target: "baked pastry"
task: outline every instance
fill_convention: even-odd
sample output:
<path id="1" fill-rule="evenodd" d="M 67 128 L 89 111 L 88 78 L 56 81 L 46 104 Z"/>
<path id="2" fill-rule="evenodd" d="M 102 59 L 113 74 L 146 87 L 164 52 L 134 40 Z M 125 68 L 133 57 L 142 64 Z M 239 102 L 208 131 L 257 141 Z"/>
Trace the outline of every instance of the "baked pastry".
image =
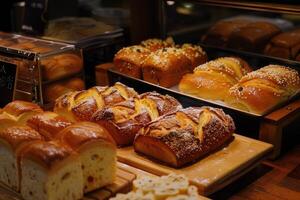
<path id="1" fill-rule="evenodd" d="M 12 189 L 16 191 L 20 191 L 20 183 L 21 177 L 20 173 L 19 156 L 18 152 L 19 152 L 28 145 L 28 143 L 38 140 L 42 140 L 43 138 L 39 133 L 32 129 L 26 126 L 13 126 L 8 128 L 7 128 L 0 131 L 0 181 Z"/>
<path id="2" fill-rule="evenodd" d="M 82 166 L 84 187 L 84 192 L 88 192 L 109 184 L 111 184 L 114 182 L 116 175 L 116 147 L 113 139 L 110 135 L 105 129 L 98 125 L 94 123 L 88 122 L 80 122 L 69 126 L 66 128 L 57 135 L 58 140 L 59 140 L 70 147 L 78 153 L 81 161 Z"/>
<path id="3" fill-rule="evenodd" d="M 52 140 L 56 138 L 57 134 L 65 128 L 71 125 L 72 123 L 61 116 L 53 112 L 47 111 L 49 112 L 45 112 L 39 113 L 31 117 L 31 118 L 27 120 L 27 125 L 40 133 L 47 140 Z"/>
<path id="4" fill-rule="evenodd" d="M 150 54 L 145 60 L 142 67 L 143 79 L 151 83 L 157 84 L 164 87 L 171 87 L 177 84 L 180 80 L 183 75 L 193 70 L 192 64 L 190 60 L 186 55 L 185 51 L 181 49 L 177 48 L 164 48 Z"/>
<path id="5" fill-rule="evenodd" d="M 202 43 L 219 47 L 227 47 L 228 43 L 228 40 L 232 33 L 241 28 L 246 26 L 251 22 L 248 20 L 239 19 L 237 20 L 223 20 L 219 21 L 210 28 L 207 32 L 202 38 Z"/>
<path id="6" fill-rule="evenodd" d="M 133 89 L 126 86 L 118 82 L 114 86 L 110 87 L 103 87 L 97 86 L 84 91 L 68 93 L 62 96 L 57 99 L 54 108 L 54 112 L 60 115 L 65 117 L 67 119 L 72 122 L 81 121 L 90 121 L 91 116 L 99 109 L 101 109 L 105 106 L 114 104 L 128 99 L 137 96 L 137 94 Z"/>
<path id="7" fill-rule="evenodd" d="M 248 26 L 242 27 L 236 30 L 230 35 L 228 43 L 228 47 L 239 50 L 243 50 L 255 52 L 263 52 L 264 49 L 266 45 L 272 37 L 281 32 L 281 30 L 277 26 L 273 24 L 268 22 L 259 21 L 257 22 L 253 22 L 246 25 Z"/>
<path id="8" fill-rule="evenodd" d="M 95 112 L 92 118 L 93 121 L 105 127 L 112 136 L 117 144 L 120 146 L 124 146 L 131 145 L 137 132 L 148 123 L 153 120 L 163 115 L 178 109 L 182 107 L 177 100 L 170 96 L 166 95 L 162 95 L 155 92 L 149 92 L 143 94 L 138 98 L 130 99 L 126 101 L 106 107 Z"/>
<path id="9" fill-rule="evenodd" d="M 171 47 L 175 47 L 175 45 L 174 41 L 172 37 L 169 37 L 165 40 L 163 40 L 155 38 L 145 40 L 141 42 L 141 46 L 142 46 L 148 49 L 153 52 L 163 48 Z"/>
<path id="10" fill-rule="evenodd" d="M 144 61 L 149 55 L 151 52 L 150 50 L 144 47 L 136 45 L 132 46 L 126 47 L 117 52 L 117 53 L 114 58 L 114 69 L 119 72 L 126 75 L 136 78 L 142 78 L 142 68 L 141 68 Z"/>
<path id="11" fill-rule="evenodd" d="M 28 102 L 17 100 L 14 101 L 9 103 L 2 109 L 2 110 L 0 114 L 0 130 L 1 130 L 14 125 L 25 125 L 28 119 L 35 115 L 35 114 L 43 112 L 43 110 L 36 104 Z"/>
<path id="12" fill-rule="evenodd" d="M 206 61 L 207 63 L 207 55 L 205 51 L 198 45 L 194 45 L 186 43 L 181 46 L 181 49 L 185 51 L 187 57 L 190 59 L 191 63 L 193 69 L 199 65 L 204 64 Z"/>
<path id="13" fill-rule="evenodd" d="M 275 36 L 274 36 L 266 47 L 264 51 L 264 53 L 271 56 L 283 58 L 288 59 L 296 59 L 296 58 L 300 53 L 300 28 L 287 32 L 282 33 Z"/>
<path id="14" fill-rule="evenodd" d="M 26 147 L 21 154 L 21 173 L 22 177 L 21 182 L 21 194 L 24 200 L 58 200 L 81 199 L 83 196 L 83 178 L 79 156 L 73 151 L 59 142 L 54 142 L 36 141 Z"/>
<path id="15" fill-rule="evenodd" d="M 194 73 L 184 75 L 181 80 L 179 84 L 179 90 L 185 93 L 191 94 L 202 98 L 214 100 L 220 100 L 224 101 L 227 97 L 229 88 L 235 84 L 246 74 L 252 70 L 247 63 L 243 60 L 239 58 L 231 57 L 222 57 L 199 66 L 194 69 Z"/>
<path id="16" fill-rule="evenodd" d="M 235 129 L 234 123 L 231 117 L 227 115 L 220 109 L 208 107 L 189 107 L 167 115 L 165 115 L 157 120 L 150 123 L 139 131 L 134 141 L 134 150 L 138 153 L 143 154 L 173 167 L 178 168 L 193 162 L 226 144 L 232 139 L 232 135 Z"/>
<path id="17" fill-rule="evenodd" d="M 260 114 L 264 113 L 268 111 L 283 102 L 289 99 L 295 95 L 300 92 L 300 80 L 299 73 L 295 70 L 287 67 L 276 65 L 269 65 L 258 70 L 252 72 L 243 77 L 240 81 L 229 90 L 230 95 L 227 103 L 232 106 L 249 112 Z"/>
<path id="18" fill-rule="evenodd" d="M 78 55 L 70 53 L 63 53 L 65 54 L 60 54 L 49 57 L 41 60 L 41 71 L 43 79 L 44 80 L 52 80 L 61 78 L 66 76 L 69 75 L 77 73 L 81 71 L 83 67 L 83 62 L 82 58 Z"/>
<path id="19" fill-rule="evenodd" d="M 44 103 L 45 102 L 53 102 L 59 97 L 69 92 L 84 90 L 85 89 L 85 85 L 84 81 L 80 78 L 76 77 L 77 78 L 72 78 L 66 81 L 58 82 L 47 85 L 44 85 L 43 96 Z"/>

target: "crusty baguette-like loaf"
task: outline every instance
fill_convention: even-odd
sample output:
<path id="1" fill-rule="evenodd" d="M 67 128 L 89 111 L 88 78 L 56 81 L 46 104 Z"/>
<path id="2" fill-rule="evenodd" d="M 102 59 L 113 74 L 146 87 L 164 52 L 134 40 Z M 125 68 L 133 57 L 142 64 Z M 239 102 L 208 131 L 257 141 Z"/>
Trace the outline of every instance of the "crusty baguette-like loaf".
<path id="1" fill-rule="evenodd" d="M 252 70 L 247 63 L 240 58 L 230 57 L 223 57 L 211 61 L 197 67 L 192 74 L 187 74 L 183 76 L 179 84 L 179 90 L 183 92 L 197 96 L 202 98 L 214 100 L 223 100 L 227 99 L 228 93 L 229 88 L 235 84 L 246 74 Z"/>
<path id="2" fill-rule="evenodd" d="M 185 51 L 179 48 L 173 48 L 168 48 L 160 49 L 155 52 L 151 53 L 145 60 L 142 67 L 143 79 L 151 83 L 157 84 L 164 87 L 171 87 L 177 84 L 180 80 L 183 75 L 194 70 L 190 59 L 186 55 Z"/>
<path id="3" fill-rule="evenodd" d="M 134 148 L 137 153 L 141 153 L 176 168 L 181 167 L 189 163 L 193 162 L 219 148 L 231 139 L 232 139 L 232 135 L 235 129 L 234 123 L 231 117 L 227 115 L 220 109 L 208 107 L 189 107 L 164 116 L 155 121 L 150 123 L 142 129 L 140 130 L 135 139 L 134 144 Z"/>
<path id="4" fill-rule="evenodd" d="M 175 45 L 175 44 L 172 37 L 169 37 L 165 40 L 163 40 L 155 38 L 145 40 L 141 42 L 141 46 L 142 46 L 148 49 L 153 52 L 163 48 L 172 47 L 176 46 Z"/>
<path id="5" fill-rule="evenodd" d="M 97 86 L 84 91 L 68 93 L 62 96 L 57 99 L 54 108 L 54 112 L 60 115 L 65 117 L 67 119 L 72 122 L 81 121 L 90 121 L 91 116 L 99 109 L 103 108 L 107 105 L 111 105 L 119 102 L 124 101 L 130 98 L 135 97 L 138 95 L 133 89 L 126 86 L 122 84 L 117 82 L 114 86 L 110 87 L 103 87 Z"/>
<path id="6" fill-rule="evenodd" d="M 78 153 L 81 161 L 82 166 L 84 187 L 84 192 L 88 192 L 112 183 L 114 182 L 116 175 L 116 147 L 113 139 L 106 129 L 103 128 L 97 124 L 89 122 L 79 122 L 66 128 L 57 135 L 57 139 L 69 146 Z"/>
<path id="7" fill-rule="evenodd" d="M 150 50 L 141 46 L 136 45 L 132 46 L 126 47 L 117 52 L 117 53 L 114 58 L 114 69 L 119 72 L 126 75 L 137 78 L 142 78 L 142 65 L 144 61 L 149 55 L 151 52 Z"/>
<path id="8" fill-rule="evenodd" d="M 119 146 L 124 146 L 131 145 L 137 132 L 144 126 L 151 121 L 154 120 L 160 116 L 181 108 L 180 104 L 177 100 L 170 96 L 166 95 L 162 95 L 155 92 L 149 92 L 141 95 L 140 94 L 140 98 L 129 99 L 129 100 L 107 107 L 103 109 L 99 110 L 93 115 L 92 120 L 106 128 L 111 135 Z"/>
<path id="9" fill-rule="evenodd" d="M 261 114 L 266 112 L 275 106 L 285 101 L 300 92 L 300 80 L 299 73 L 295 70 L 287 67 L 276 65 L 269 65 L 258 70 L 252 72 L 243 77 L 240 81 L 229 90 L 230 95 L 226 102 L 230 105 L 237 108 L 254 113 Z"/>
<path id="10" fill-rule="evenodd" d="M 24 200 L 77 200 L 83 198 L 83 178 L 80 159 L 77 154 L 66 146 L 58 142 L 50 141 L 51 142 L 40 141 L 36 141 L 26 147 L 21 154 L 21 172 L 22 176 L 21 185 L 21 194 Z"/>
<path id="11" fill-rule="evenodd" d="M 28 120 L 27 121 L 27 125 L 39 132 L 46 140 L 52 140 L 56 138 L 57 134 L 65 128 L 71 125 L 72 123 L 61 116 L 53 112 L 48 111 L 46 112 L 39 113 L 35 115 Z"/>
<path id="12" fill-rule="evenodd" d="M 1 130 L 14 125 L 25 125 L 28 119 L 35 115 L 35 114 L 43 112 L 43 110 L 36 104 L 28 102 L 17 100 L 7 104 L 2 110 L 0 114 L 0 130 Z"/>
<path id="13" fill-rule="evenodd" d="M 7 128 L 0 131 L 0 181 L 11 188 L 16 191 L 20 191 L 20 180 L 21 180 L 19 160 L 19 156 L 18 152 L 19 152 L 31 142 L 38 140 L 42 140 L 43 138 L 39 133 L 32 129 L 26 126 L 13 126 Z"/>

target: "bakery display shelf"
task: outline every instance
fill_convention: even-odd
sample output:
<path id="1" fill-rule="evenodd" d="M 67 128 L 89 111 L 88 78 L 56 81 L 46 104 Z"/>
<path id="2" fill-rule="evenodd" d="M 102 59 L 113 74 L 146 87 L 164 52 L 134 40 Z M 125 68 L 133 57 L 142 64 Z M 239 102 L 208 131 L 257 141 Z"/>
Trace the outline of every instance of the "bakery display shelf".
<path id="1" fill-rule="evenodd" d="M 211 194 L 223 188 L 236 180 L 260 164 L 261 162 L 269 157 L 272 151 L 272 145 L 259 141 L 245 137 L 240 135 L 234 134 L 234 140 L 226 146 L 193 164 L 183 168 L 175 169 L 156 162 L 134 152 L 133 147 L 120 148 L 117 152 L 118 159 L 119 161 L 132 166 L 157 175 L 164 175 L 172 173 L 176 173 L 185 174 L 189 179 L 191 183 L 197 186 L 200 194 L 206 196 Z"/>
<path id="2" fill-rule="evenodd" d="M 136 178 L 135 169 L 125 164 L 122 164 L 122 168 L 118 166 L 117 172 L 116 181 L 112 184 L 99 189 L 88 193 L 84 196 L 83 200 L 104 200 L 116 195 L 116 193 L 125 193 L 130 191 L 132 187 L 132 181 Z M 22 200 L 22 198 L 20 194 L 14 191 L 13 191 L 9 188 L 1 183 L 0 184 L 0 200 Z"/>
<path id="3" fill-rule="evenodd" d="M 300 6 L 287 3 L 278 3 L 260 2 L 244 1 L 240 1 L 212 0 L 188 0 L 188 2 L 195 3 L 203 4 L 204 5 L 219 6 L 224 7 L 241 9 L 257 11 L 271 12 L 289 14 L 294 14 L 299 15 Z"/>
<path id="4" fill-rule="evenodd" d="M 226 113 L 231 115 L 235 122 L 236 126 L 236 132 L 254 138 L 270 143 L 274 145 L 274 149 L 273 153 L 271 157 L 275 158 L 280 155 L 282 143 L 282 139 L 284 130 L 289 130 L 289 124 L 290 125 L 300 120 L 300 99 L 298 98 L 292 100 L 286 103 L 280 107 L 276 108 L 271 112 L 264 115 L 258 115 L 240 110 L 232 108 L 223 104 L 201 99 L 197 97 L 185 94 L 178 91 L 173 90 L 169 88 L 165 88 L 139 79 L 133 78 L 117 72 L 109 68 L 108 73 L 110 85 L 116 82 L 121 82 L 130 87 L 133 87 L 136 91 L 140 93 L 152 91 L 156 91 L 162 94 L 168 94 L 176 98 L 184 107 L 195 106 L 210 106 L 222 108 Z"/>

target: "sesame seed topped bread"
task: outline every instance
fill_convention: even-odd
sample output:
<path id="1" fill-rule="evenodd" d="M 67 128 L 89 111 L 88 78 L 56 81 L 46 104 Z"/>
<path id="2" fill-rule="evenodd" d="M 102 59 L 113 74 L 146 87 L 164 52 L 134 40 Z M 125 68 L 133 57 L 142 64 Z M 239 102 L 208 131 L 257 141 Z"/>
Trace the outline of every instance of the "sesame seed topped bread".
<path id="1" fill-rule="evenodd" d="M 176 46 L 175 45 L 175 44 L 172 37 L 169 37 L 165 40 L 163 40 L 155 38 L 145 40 L 141 42 L 141 46 L 142 46 L 148 49 L 153 52 L 163 48 L 172 47 Z"/>
<path id="2" fill-rule="evenodd" d="M 187 57 L 190 59 L 192 67 L 193 68 L 197 67 L 197 66 L 205 63 L 206 61 L 207 63 L 207 55 L 205 51 L 199 46 L 198 45 L 194 45 L 187 43 L 186 43 L 181 46 L 181 48 L 184 52 L 185 51 Z"/>
<path id="3" fill-rule="evenodd" d="M 259 114 L 263 113 L 269 110 L 275 106 L 289 99 L 295 95 L 300 92 L 300 80 L 299 73 L 295 70 L 287 67 L 276 65 L 269 65 L 258 70 L 252 72 L 243 77 L 240 81 L 229 90 L 230 95 L 226 102 L 230 105 L 237 108 L 251 112 Z"/>

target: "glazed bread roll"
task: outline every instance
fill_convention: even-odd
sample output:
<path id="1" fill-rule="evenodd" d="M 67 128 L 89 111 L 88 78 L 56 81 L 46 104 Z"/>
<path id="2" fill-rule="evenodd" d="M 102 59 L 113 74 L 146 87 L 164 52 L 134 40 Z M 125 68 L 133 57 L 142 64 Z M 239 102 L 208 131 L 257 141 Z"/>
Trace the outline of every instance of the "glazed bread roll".
<path id="1" fill-rule="evenodd" d="M 135 45 L 136 46 L 132 46 L 126 47 L 117 52 L 117 53 L 114 58 L 114 69 L 123 74 L 136 78 L 142 78 L 142 68 L 141 68 L 144 61 L 149 55 L 151 52 L 150 50 L 146 48 L 141 46 Z"/>
<path id="2" fill-rule="evenodd" d="M 243 77 L 240 81 L 229 90 L 230 96 L 226 102 L 230 105 L 237 108 L 254 113 L 261 114 L 266 112 L 275 106 L 285 101 L 300 92 L 300 80 L 299 73 L 295 70 L 287 67 L 276 65 L 269 65 L 258 70 L 252 72 Z"/>
<path id="3" fill-rule="evenodd" d="M 254 22 L 247 24 L 247 26 L 239 28 L 232 33 L 229 38 L 228 45 L 229 47 L 234 49 L 250 51 L 257 52 L 263 52 L 264 49 L 266 45 L 273 36 L 281 32 L 281 30 L 275 25 L 271 23 L 265 22 L 259 21 L 261 22 Z"/>
<path id="4" fill-rule="evenodd" d="M 252 70 L 247 63 L 240 58 L 230 57 L 222 57 L 199 66 L 194 69 L 194 73 L 184 75 L 181 80 L 179 84 L 179 90 L 185 93 L 191 94 L 202 98 L 214 100 L 220 100 L 224 101 L 228 95 L 228 90 L 242 78 L 246 74 Z"/>
<path id="5" fill-rule="evenodd" d="M 300 55 L 300 28 L 287 32 L 282 33 L 275 36 L 274 36 L 266 47 L 264 53 L 271 56 L 283 58 L 287 59 L 291 59 L 295 60 L 298 55 Z"/>
<path id="6" fill-rule="evenodd" d="M 66 76 L 69 75 L 77 73 L 81 71 L 83 67 L 83 61 L 81 57 L 75 54 L 69 53 L 65 53 L 63 54 L 59 54 L 45 59 L 41 59 L 42 73 L 43 80 L 52 80 L 61 78 Z"/>
<path id="7" fill-rule="evenodd" d="M 171 87 L 177 84 L 180 80 L 183 75 L 193 70 L 193 66 L 190 60 L 186 55 L 185 51 L 181 49 L 177 48 L 164 48 L 150 54 L 145 60 L 142 67 L 143 79 L 151 83 L 157 84 L 164 87 Z"/>
<path id="8" fill-rule="evenodd" d="M 47 112 L 38 113 L 27 120 L 27 125 L 40 133 L 47 141 L 52 140 L 56 138 L 60 131 L 61 131 L 65 128 L 71 125 L 72 123 L 64 118 L 65 117 L 60 116 L 56 113 L 47 111 Z"/>
<path id="9" fill-rule="evenodd" d="M 189 107 L 164 116 L 155 121 L 150 123 L 139 131 L 134 141 L 134 148 L 137 153 L 143 154 L 173 167 L 178 168 L 195 161 L 226 144 L 232 137 L 235 127 L 234 123 L 231 117 L 227 115 L 220 109 L 208 107 Z"/>
<path id="10" fill-rule="evenodd" d="M 78 153 L 81 163 L 81 167 L 83 172 L 84 192 L 88 192 L 112 183 L 114 182 L 116 175 L 116 147 L 113 139 L 110 135 L 105 129 L 98 125 L 94 123 L 88 122 L 80 122 L 67 127 L 57 135 L 58 140 L 66 144 Z"/>
<path id="11" fill-rule="evenodd" d="M 81 121 L 90 121 L 91 117 L 98 109 L 102 109 L 107 105 L 111 105 L 128 99 L 137 96 L 137 93 L 133 89 L 126 86 L 120 83 L 116 83 L 113 87 L 103 87 L 97 86 L 84 91 L 68 93 L 62 96 L 57 99 L 54 108 L 54 112 L 60 115 L 65 117 L 67 119 L 72 122 Z"/>
<path id="12" fill-rule="evenodd" d="M 21 154 L 21 172 L 22 176 L 21 183 L 21 194 L 24 200 L 60 200 L 81 199 L 83 196 L 83 177 L 80 159 L 76 153 L 66 146 L 58 142 L 50 141 L 51 142 L 40 141 L 36 141 L 26 147 Z"/>
<path id="13" fill-rule="evenodd" d="M 70 80 L 53 83 L 48 85 L 44 85 L 43 96 L 44 103 L 45 102 L 55 102 L 56 99 L 61 96 L 69 92 L 84 90 L 85 89 L 85 85 L 84 81 L 80 78 L 71 78 Z"/>
<path id="14" fill-rule="evenodd" d="M 0 116 L 0 130 L 1 130 L 14 125 L 26 125 L 27 120 L 37 113 L 40 113 L 44 111 L 36 104 L 28 102 L 17 100 L 7 104 L 1 111 Z"/>
<path id="15" fill-rule="evenodd" d="M 145 40 L 141 42 L 141 46 L 142 46 L 148 49 L 152 52 L 156 51 L 163 48 L 171 47 L 175 47 L 175 44 L 172 37 L 169 37 L 165 40 L 163 40 L 155 38 Z"/>
<path id="16" fill-rule="evenodd" d="M 204 64 L 206 61 L 207 63 L 207 55 L 205 51 L 199 46 L 198 45 L 194 45 L 186 43 L 181 46 L 181 48 L 184 52 L 185 51 L 187 57 L 190 59 L 191 63 L 193 69 L 199 65 Z"/>
<path id="17" fill-rule="evenodd" d="M 131 99 L 99 110 L 93 115 L 92 120 L 97 123 L 106 128 L 111 135 L 119 146 L 127 146 L 132 144 L 135 136 L 138 131 L 144 126 L 151 121 L 161 116 L 177 109 L 182 108 L 180 104 L 177 100 L 170 96 L 166 95 L 162 95 L 155 92 L 143 93 L 139 98 Z"/>
<path id="18" fill-rule="evenodd" d="M 19 163 L 19 152 L 24 148 L 31 142 L 38 140 L 42 140 L 43 138 L 39 133 L 32 129 L 26 126 L 11 126 L 11 127 L 4 129 L 0 131 L 0 181 L 12 189 L 19 192 L 20 190 L 20 183 L 21 177 L 20 173 L 21 169 Z"/>

